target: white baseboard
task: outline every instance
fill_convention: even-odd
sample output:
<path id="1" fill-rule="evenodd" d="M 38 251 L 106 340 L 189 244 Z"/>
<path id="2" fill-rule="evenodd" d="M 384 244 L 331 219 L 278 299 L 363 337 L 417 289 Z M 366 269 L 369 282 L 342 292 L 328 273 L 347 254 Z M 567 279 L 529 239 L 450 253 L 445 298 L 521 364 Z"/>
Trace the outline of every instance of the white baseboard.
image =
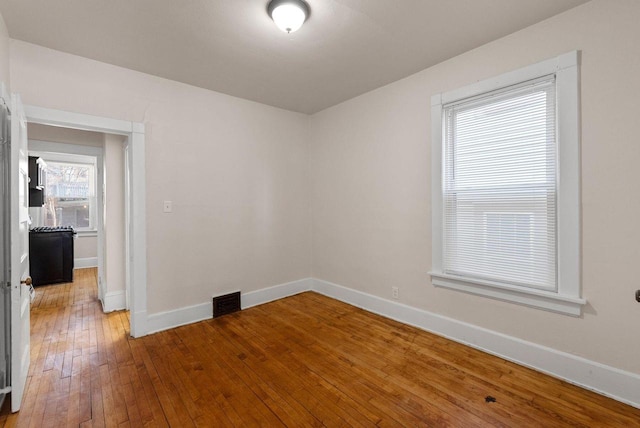
<path id="1" fill-rule="evenodd" d="M 132 337 L 137 338 L 145 336 L 147 333 L 147 325 L 148 319 L 146 310 L 139 311 L 130 314 L 130 333 Z"/>
<path id="2" fill-rule="evenodd" d="M 301 293 L 312 289 L 313 282 L 313 278 L 307 278 L 270 287 L 247 293 L 243 293 L 241 297 L 242 309 L 246 309 L 255 306 Z"/>
<path id="3" fill-rule="evenodd" d="M 199 304 L 174 310 L 149 315 L 147 319 L 146 330 L 149 334 L 196 322 L 212 318 L 213 314 L 213 308 L 212 301 Z M 242 309 L 244 309 L 279 299 L 310 290 L 313 283 L 312 278 L 307 278 L 262 289 L 255 291 L 241 294 Z"/>
<path id="4" fill-rule="evenodd" d="M 103 307 L 103 311 L 106 313 L 118 310 L 122 310 L 126 308 L 126 298 L 124 289 L 119 291 L 105 293 L 101 300 Z"/>
<path id="5" fill-rule="evenodd" d="M 96 257 L 90 257 L 88 258 L 75 258 L 74 261 L 74 269 L 82 268 L 97 267 L 98 265 L 98 258 Z"/>
<path id="6" fill-rule="evenodd" d="M 312 287 L 313 291 L 394 320 L 426 330 L 455 341 L 564 380 L 568 382 L 612 398 L 640 409 L 640 375 L 625 371 L 580 357 L 460 321 L 348 288 L 322 280 L 314 279 Z"/>
<path id="7" fill-rule="evenodd" d="M 212 318 L 213 314 L 213 310 L 212 301 L 195 305 L 153 314 L 148 316 L 146 326 L 148 334 L 154 333 L 184 325 Z"/>

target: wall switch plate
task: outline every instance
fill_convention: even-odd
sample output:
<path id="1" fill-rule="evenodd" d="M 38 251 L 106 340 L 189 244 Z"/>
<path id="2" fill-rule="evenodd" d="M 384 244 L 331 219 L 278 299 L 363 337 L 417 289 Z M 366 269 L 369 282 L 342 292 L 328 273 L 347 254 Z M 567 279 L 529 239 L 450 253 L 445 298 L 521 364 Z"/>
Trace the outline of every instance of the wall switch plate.
<path id="1" fill-rule="evenodd" d="M 392 295 L 394 299 L 398 299 L 399 297 L 399 291 L 398 287 L 392 287 Z"/>
<path id="2" fill-rule="evenodd" d="M 166 213 L 171 213 L 172 211 L 172 201 L 164 201 L 163 206 L 163 212 Z"/>

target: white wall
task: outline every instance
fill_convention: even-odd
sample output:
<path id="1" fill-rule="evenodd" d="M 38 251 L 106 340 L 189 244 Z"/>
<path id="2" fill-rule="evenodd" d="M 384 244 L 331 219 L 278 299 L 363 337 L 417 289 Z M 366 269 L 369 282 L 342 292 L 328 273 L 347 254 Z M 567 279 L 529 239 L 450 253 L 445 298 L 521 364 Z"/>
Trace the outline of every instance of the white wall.
<path id="1" fill-rule="evenodd" d="M 104 134 L 104 153 L 105 175 L 104 198 L 105 204 L 104 227 L 104 246 L 105 262 L 104 269 L 106 289 L 104 290 L 105 294 L 125 290 L 125 219 L 124 190 L 124 137 L 110 134 Z"/>
<path id="2" fill-rule="evenodd" d="M 28 139 L 61 143 L 95 147 L 103 148 L 103 143 L 104 135 L 103 133 L 53 126 L 44 125 L 35 123 L 28 123 Z"/>
<path id="3" fill-rule="evenodd" d="M 148 297 L 148 310 L 150 314 L 210 301 L 212 295 L 234 290 L 250 291 L 310 276 L 310 232 L 307 116 L 278 109 L 14 40 L 11 44 L 13 89 L 21 94 L 26 104 L 145 123 L 146 138 Z M 173 213 L 165 214 L 162 210 L 164 200 L 173 200 Z"/>
<path id="4" fill-rule="evenodd" d="M 311 122 L 313 241 L 313 276 L 391 300 L 391 286 L 398 286 L 403 303 L 640 374 L 640 341 L 638 337 L 640 306 L 634 299 L 634 290 L 640 287 L 635 269 L 640 259 L 640 153 L 637 128 L 640 93 L 640 56 L 637 45 L 640 38 L 640 2 L 633 0 L 596 0 L 394 83 L 314 115 Z M 582 317 L 575 318 L 433 287 L 427 273 L 431 265 L 430 158 L 430 96 L 450 90 L 576 49 L 582 52 L 582 166 L 583 240 L 583 295 L 589 302 Z"/>
<path id="5" fill-rule="evenodd" d="M 97 236 L 77 236 L 74 242 L 74 259 L 80 259 L 97 258 L 97 251 L 98 241 Z"/>

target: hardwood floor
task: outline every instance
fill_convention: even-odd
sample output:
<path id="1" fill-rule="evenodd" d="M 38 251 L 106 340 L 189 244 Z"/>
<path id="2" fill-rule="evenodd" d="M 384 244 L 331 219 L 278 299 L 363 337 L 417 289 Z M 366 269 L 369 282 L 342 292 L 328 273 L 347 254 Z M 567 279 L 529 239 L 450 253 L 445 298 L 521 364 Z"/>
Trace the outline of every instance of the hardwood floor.
<path id="1" fill-rule="evenodd" d="M 95 269 L 77 270 L 75 283 L 40 287 L 32 309 L 32 362 L 22 409 L 18 414 L 8 414 L 6 402 L 0 418 L 0 427 L 112 426 L 117 427 L 162 426 L 182 427 L 265 426 L 412 426 L 513 426 L 517 427 L 600 426 L 640 426 L 640 410 L 631 407 L 420 330 L 394 322 L 311 292 L 302 294 L 217 319 L 197 323 L 137 339 L 129 338 L 127 312 L 102 313 L 97 297 Z"/>

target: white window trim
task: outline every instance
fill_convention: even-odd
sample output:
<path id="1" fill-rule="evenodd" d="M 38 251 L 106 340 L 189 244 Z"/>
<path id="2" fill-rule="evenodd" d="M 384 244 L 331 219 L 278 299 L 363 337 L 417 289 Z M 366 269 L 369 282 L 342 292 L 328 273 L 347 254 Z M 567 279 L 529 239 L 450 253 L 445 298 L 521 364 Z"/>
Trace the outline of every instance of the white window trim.
<path id="1" fill-rule="evenodd" d="M 455 90 L 433 96 L 431 100 L 432 152 L 432 267 L 430 273 L 433 285 L 565 314 L 579 316 L 586 301 L 581 296 L 581 265 L 580 160 L 579 83 L 579 51 L 573 51 L 560 56 Z M 557 192 L 558 200 L 557 247 L 558 291 L 554 292 L 514 286 L 450 275 L 443 272 L 443 237 L 444 233 L 443 194 L 443 178 L 442 115 L 443 105 L 551 74 L 556 74 L 557 114 L 558 161 Z"/>
<path id="2" fill-rule="evenodd" d="M 29 140 L 29 155 L 38 156 L 54 162 L 67 162 L 94 165 L 96 176 L 96 181 L 95 186 L 96 196 L 95 213 L 92 213 L 93 219 L 93 227 L 87 228 L 76 229 L 77 236 L 90 237 L 98 235 L 99 220 L 98 210 L 101 205 L 102 195 L 102 188 L 101 183 L 103 155 L 103 150 L 99 147 L 62 143 L 38 140 Z"/>

